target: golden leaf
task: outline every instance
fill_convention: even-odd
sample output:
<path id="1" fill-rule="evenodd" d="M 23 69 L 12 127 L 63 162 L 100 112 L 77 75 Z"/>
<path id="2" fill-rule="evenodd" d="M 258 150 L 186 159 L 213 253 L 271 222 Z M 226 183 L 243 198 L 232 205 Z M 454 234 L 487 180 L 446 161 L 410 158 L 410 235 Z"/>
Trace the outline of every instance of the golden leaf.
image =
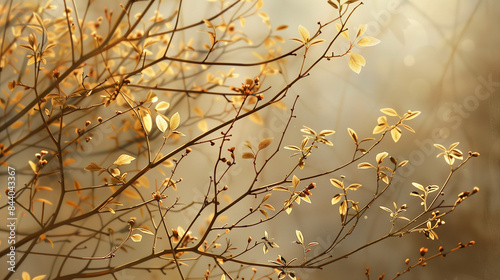
<path id="1" fill-rule="evenodd" d="M 151 131 L 152 127 L 152 120 L 151 116 L 147 111 L 143 111 L 144 113 L 142 115 L 142 122 L 146 131 L 149 133 Z"/>
<path id="2" fill-rule="evenodd" d="M 167 130 L 168 126 L 168 124 L 166 120 L 161 116 L 163 115 L 158 114 L 156 117 L 156 124 L 159 130 L 163 133 Z"/>
<path id="3" fill-rule="evenodd" d="M 350 186 L 346 189 L 351 190 L 357 191 L 356 190 L 363 185 L 356 183 L 353 184 L 349 185 Z"/>
<path id="4" fill-rule="evenodd" d="M 118 157 L 118 159 L 112 164 L 119 165 L 126 165 L 131 163 L 131 161 L 135 160 L 135 158 L 129 155 L 123 154 Z"/>
<path id="5" fill-rule="evenodd" d="M 342 194 L 337 194 L 332 198 L 331 203 L 333 205 L 339 202 L 342 196 Z"/>
<path id="6" fill-rule="evenodd" d="M 390 108 L 384 108 L 379 110 L 381 111 L 381 112 L 387 115 L 392 116 L 398 116 L 397 112 L 394 109 Z"/>
<path id="7" fill-rule="evenodd" d="M 359 25 L 356 37 L 357 38 L 363 35 L 367 29 L 367 24 L 362 24 L 360 25 Z"/>
<path id="8" fill-rule="evenodd" d="M 132 191 L 132 190 L 127 189 L 123 191 L 123 194 L 131 198 L 136 199 L 140 199 L 141 197 L 136 191 Z"/>
<path id="9" fill-rule="evenodd" d="M 352 70 L 357 73 L 359 74 L 362 66 L 365 66 L 366 62 L 364 58 L 364 57 L 359 54 L 351 52 L 348 53 L 350 57 L 348 64 L 351 69 Z"/>
<path id="10" fill-rule="evenodd" d="M 208 130 L 208 123 L 204 120 L 202 120 L 197 123 L 197 125 L 198 129 L 203 132 L 209 131 Z"/>
<path id="11" fill-rule="evenodd" d="M 350 128 L 348 128 L 348 132 L 351 137 L 356 144 L 358 143 L 358 137 L 355 131 Z"/>
<path id="12" fill-rule="evenodd" d="M 195 106 L 193 109 L 194 112 L 199 116 L 203 118 L 204 116 L 204 114 L 200 107 Z"/>
<path id="13" fill-rule="evenodd" d="M 168 102 L 163 101 L 159 102 L 155 107 L 155 110 L 158 111 L 162 111 L 168 109 L 170 105 Z"/>
<path id="14" fill-rule="evenodd" d="M 263 209 L 259 209 L 260 212 L 268 219 L 269 219 L 269 217 L 267 213 L 268 212 Z"/>
<path id="15" fill-rule="evenodd" d="M 288 29 L 288 25 L 281 25 L 276 28 L 277 31 L 286 29 L 287 27 Z"/>
<path id="16" fill-rule="evenodd" d="M 272 205 L 268 204 L 263 204 L 265 205 L 261 205 L 266 208 L 274 211 L 275 209 Z"/>
<path id="17" fill-rule="evenodd" d="M 11 129 L 17 129 L 23 126 L 24 124 L 24 122 L 22 121 L 19 121 L 15 122 L 15 123 L 11 125 Z"/>
<path id="18" fill-rule="evenodd" d="M 298 241 L 302 244 L 304 244 L 304 238 L 302 233 L 300 232 L 302 231 L 296 230 L 296 235 L 298 239 Z"/>
<path id="19" fill-rule="evenodd" d="M 348 207 L 348 203 L 345 199 L 344 202 L 343 200 L 339 207 L 339 212 L 341 216 L 345 216 L 347 212 Z"/>
<path id="20" fill-rule="evenodd" d="M 170 119 L 170 128 L 172 131 L 176 129 L 179 125 L 180 123 L 180 116 L 178 112 L 176 112 Z"/>
<path id="21" fill-rule="evenodd" d="M 260 150 L 261 150 L 269 146 L 273 140 L 272 136 L 271 138 L 268 138 L 264 139 L 259 143 L 258 148 Z"/>
<path id="22" fill-rule="evenodd" d="M 388 153 L 386 152 L 382 152 L 376 155 L 376 160 L 378 164 L 382 163 L 382 162 L 388 155 Z"/>
<path id="23" fill-rule="evenodd" d="M 297 187 L 300 182 L 300 179 L 294 175 L 292 181 L 292 185 L 294 189 Z"/>
<path id="24" fill-rule="evenodd" d="M 259 125 L 263 125 L 264 122 L 261 116 L 258 112 L 253 112 L 255 113 L 252 113 L 249 117 L 250 120 L 255 123 Z"/>
<path id="25" fill-rule="evenodd" d="M 359 164 L 358 165 L 358 169 L 364 169 L 373 168 L 375 167 L 370 164 L 371 163 L 364 162 Z"/>
<path id="26" fill-rule="evenodd" d="M 105 169 L 96 163 L 92 162 L 89 165 L 84 168 L 84 170 L 89 171 L 99 171 Z"/>
<path id="27" fill-rule="evenodd" d="M 394 142 L 398 142 L 399 138 L 400 140 L 401 134 L 401 129 L 398 127 L 394 127 L 391 131 L 391 135 L 394 141 Z"/>
<path id="28" fill-rule="evenodd" d="M 74 182 L 74 187 L 76 191 L 79 196 L 81 195 L 81 186 L 78 180 L 75 179 Z"/>
<path id="29" fill-rule="evenodd" d="M 343 31 L 341 34 L 344 38 L 349 39 L 349 34 L 347 30 Z M 336 23 L 336 26 L 337 32 L 340 32 L 342 28 L 342 25 L 340 23 Z"/>
<path id="30" fill-rule="evenodd" d="M 340 180 L 333 178 L 331 180 L 330 178 L 330 183 L 334 186 L 340 189 L 344 190 L 344 187 L 343 182 L 340 181 Z"/>
<path id="31" fill-rule="evenodd" d="M 75 162 L 76 160 L 72 158 L 67 158 L 65 161 L 64 159 L 63 166 L 67 166 Z"/>
<path id="32" fill-rule="evenodd" d="M 140 234 L 135 234 L 129 237 L 135 242 L 140 242 L 142 239 L 142 235 Z"/>
<path id="33" fill-rule="evenodd" d="M 245 152 L 244 154 L 243 152 L 242 158 L 245 159 L 252 159 L 254 158 L 254 154 L 249 152 Z"/>
<path id="34" fill-rule="evenodd" d="M 39 201 L 46 204 L 51 205 L 52 205 L 54 204 L 46 199 L 40 198 L 36 198 L 38 199 L 34 199 L 34 201 Z"/>
<path id="35" fill-rule="evenodd" d="M 369 36 L 362 38 L 358 41 L 357 45 L 365 47 L 374 46 L 380 43 L 380 40 L 377 39 L 373 37 Z"/>
<path id="36" fill-rule="evenodd" d="M 34 173 L 38 172 L 37 171 L 37 166 L 34 162 L 30 160 L 29 163 L 30 166 Z"/>

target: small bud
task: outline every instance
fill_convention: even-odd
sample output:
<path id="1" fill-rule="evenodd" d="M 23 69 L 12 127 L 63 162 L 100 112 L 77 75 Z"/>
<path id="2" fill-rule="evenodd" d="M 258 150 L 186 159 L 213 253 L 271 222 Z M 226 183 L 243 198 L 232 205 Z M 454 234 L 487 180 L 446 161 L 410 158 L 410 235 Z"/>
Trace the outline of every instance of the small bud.
<path id="1" fill-rule="evenodd" d="M 444 247 L 442 246 L 440 246 L 438 250 L 440 251 L 438 252 L 443 252 L 444 251 Z"/>
<path id="2" fill-rule="evenodd" d="M 224 191 L 228 190 L 228 186 L 226 184 L 223 188 Z"/>
<path id="3" fill-rule="evenodd" d="M 48 154 L 48 151 L 44 150 L 42 150 L 41 152 L 41 156 L 42 154 L 43 156 Z"/>
<path id="4" fill-rule="evenodd" d="M 187 147 L 185 151 L 187 155 L 188 154 L 193 151 L 192 150 L 192 149 L 188 147 L 188 149 Z"/>
<path id="5" fill-rule="evenodd" d="M 422 257 L 428 252 L 428 248 L 422 247 L 420 249 L 420 254 Z"/>
<path id="6" fill-rule="evenodd" d="M 480 153 L 476 152 L 474 152 L 470 155 L 473 157 L 479 157 L 480 155 Z"/>
<path id="7" fill-rule="evenodd" d="M 470 246 L 471 246 L 475 245 L 475 241 L 473 240 L 472 240 L 467 244 Z"/>
<path id="8" fill-rule="evenodd" d="M 474 194 L 478 192 L 479 190 L 479 188 L 478 187 L 474 187 L 471 194 Z"/>
<path id="9" fill-rule="evenodd" d="M 85 128 L 89 126 L 90 124 L 91 126 L 91 121 L 87 120 L 85 124 Z"/>
<path id="10" fill-rule="evenodd" d="M 39 160 L 41 158 L 41 154 L 40 153 L 36 153 L 35 155 Z"/>
<path id="11" fill-rule="evenodd" d="M 410 260 L 408 257 L 405 261 L 405 264 L 408 265 L 410 261 Z"/>
<path id="12" fill-rule="evenodd" d="M 307 188 L 309 190 L 314 189 L 316 186 L 316 184 L 314 183 L 310 183 Z"/>
<path id="13" fill-rule="evenodd" d="M 225 163 L 225 162 L 228 160 L 224 157 L 220 159 L 221 161 Z"/>
<path id="14" fill-rule="evenodd" d="M 248 238 L 247 242 L 250 243 L 252 241 L 252 237 L 250 236 L 248 236 Z"/>
<path id="15" fill-rule="evenodd" d="M 98 122 L 101 123 L 103 122 L 103 119 L 100 115 L 97 119 Z"/>

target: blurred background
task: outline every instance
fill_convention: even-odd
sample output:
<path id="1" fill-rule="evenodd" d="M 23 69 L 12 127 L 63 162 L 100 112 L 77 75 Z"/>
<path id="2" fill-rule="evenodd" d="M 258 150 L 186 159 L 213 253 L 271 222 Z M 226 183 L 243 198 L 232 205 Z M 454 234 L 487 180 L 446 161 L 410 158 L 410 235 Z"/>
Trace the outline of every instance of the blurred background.
<path id="1" fill-rule="evenodd" d="M 420 246 L 429 247 L 430 252 L 436 252 L 438 246 L 449 248 L 460 242 L 477 241 L 476 246 L 431 262 L 427 267 L 416 269 L 402 279 L 500 279 L 500 269 L 497 264 L 500 259 L 499 185 L 500 133 L 500 55 L 498 47 L 500 35 L 494 28 L 499 25 L 500 2 L 491 0 L 473 1 L 425 1 L 381 0 L 367 1 L 356 11 L 348 26 L 352 35 L 360 24 L 368 24 L 367 35 L 380 39 L 381 43 L 375 47 L 354 49 L 366 58 L 366 65 L 359 75 L 347 69 L 347 57 L 322 64 L 313 71 L 314 77 L 302 81 L 292 92 L 300 95 L 297 113 L 300 117 L 297 130 L 304 124 L 318 130 L 333 129 L 337 131 L 333 141 L 336 145 L 331 153 L 322 150 L 321 156 L 313 157 L 318 167 L 332 161 L 345 161 L 351 156 L 344 152 L 352 146 L 346 131 L 347 126 L 353 129 L 362 137 L 369 137 L 382 108 L 390 107 L 403 114 L 407 109 L 422 111 L 421 116 L 410 122 L 417 134 L 404 131 L 401 140 L 386 151 L 398 159 L 409 159 L 410 163 L 393 192 L 399 204 L 417 205 L 409 194 L 413 189 L 411 182 L 440 185 L 446 178 L 447 167 L 442 158 L 435 158 L 439 151 L 431 145 L 438 142 L 446 147 L 455 142 L 460 142 L 458 147 L 462 152 L 477 151 L 482 156 L 472 161 L 454 177 L 448 190 L 454 194 L 478 186 L 481 190 L 479 195 L 472 198 L 444 219 L 448 223 L 437 231 L 440 239 L 432 242 L 419 234 L 409 237 L 411 244 L 401 240 L 394 240 L 373 247 L 320 272 L 311 275 L 302 279 L 363 279 L 364 267 L 371 266 L 372 276 L 386 272 L 388 277 L 403 269 L 405 257 L 416 261 Z M 335 15 L 324 1 L 279 0 L 266 2 L 265 8 L 273 20 L 290 25 L 290 37 L 294 37 L 295 27 L 300 24 L 313 31 L 318 20 L 325 22 Z M 317 211 L 304 211 L 303 216 L 296 219 L 302 225 L 305 237 L 327 240 L 329 235 Z M 389 227 L 388 217 L 368 215 L 364 233 L 351 237 L 349 241 L 372 240 L 376 232 Z M 357 181 L 359 171 L 345 178 Z M 335 192 L 330 188 L 324 195 L 330 195 Z M 313 202 L 322 198 L 313 196 Z M 338 250 L 350 249 L 348 245 Z M 304 226 L 304 220 L 312 225 Z"/>

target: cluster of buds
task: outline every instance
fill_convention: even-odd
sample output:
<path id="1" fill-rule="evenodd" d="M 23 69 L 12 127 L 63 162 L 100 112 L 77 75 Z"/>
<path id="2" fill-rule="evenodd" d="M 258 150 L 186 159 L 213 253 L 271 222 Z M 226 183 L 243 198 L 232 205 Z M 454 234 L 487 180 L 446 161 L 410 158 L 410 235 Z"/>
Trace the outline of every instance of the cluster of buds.
<path id="1" fill-rule="evenodd" d="M 264 95 L 260 93 L 259 95 L 258 92 L 260 88 L 259 77 L 255 77 L 253 80 L 249 78 L 245 79 L 245 83 L 242 83 L 242 85 L 239 89 L 233 86 L 230 87 L 230 90 L 246 95 L 251 95 L 256 96 L 258 100 L 262 100 L 264 97 Z"/>
<path id="2" fill-rule="evenodd" d="M 458 198 L 455 203 L 454 206 L 455 207 L 459 204 L 464 200 L 470 196 L 477 193 L 479 190 L 479 188 L 478 187 L 474 187 L 472 191 L 468 191 L 462 192 L 458 194 Z"/>
<path id="3" fill-rule="evenodd" d="M 44 150 L 43 149 L 40 153 L 36 153 L 35 155 L 38 160 L 39 160 L 38 163 L 41 166 L 43 166 L 47 164 L 48 162 L 47 160 L 43 158 L 44 156 L 48 154 L 48 151 Z"/>
<path id="4" fill-rule="evenodd" d="M 232 160 L 227 159 L 226 157 L 222 157 L 220 160 L 224 163 L 225 163 L 229 166 L 233 165 L 234 163 L 235 165 L 235 157 L 234 150 L 235 152 L 235 147 L 232 147 L 227 150 L 230 152 L 230 156 Z"/>

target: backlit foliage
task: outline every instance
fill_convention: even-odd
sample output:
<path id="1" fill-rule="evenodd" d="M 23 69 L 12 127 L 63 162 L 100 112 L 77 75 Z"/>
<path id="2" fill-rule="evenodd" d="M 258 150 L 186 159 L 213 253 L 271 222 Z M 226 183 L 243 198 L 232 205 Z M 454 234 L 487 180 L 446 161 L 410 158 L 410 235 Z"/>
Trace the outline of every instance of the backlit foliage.
<path id="1" fill-rule="evenodd" d="M 115 1 L 42 1 L 35 6 L 29 1 L 8 1 L 0 6 L 1 45 L 0 78 L 2 87 L 0 126 L 0 164 L 18 169 L 15 194 L 18 223 L 16 271 L 9 271 L 3 279 L 70 279 L 83 278 L 120 279 L 120 273 L 165 274 L 171 279 L 295 279 L 347 257 L 369 246 L 395 236 L 403 237 L 415 232 L 435 241 L 446 216 L 468 197 L 478 192 L 478 187 L 462 193 L 450 203 L 449 193 L 443 194 L 455 172 L 479 153 L 469 152 L 466 157 L 453 143 L 448 149 L 436 143 L 450 169 L 444 182 L 415 183 L 407 201 L 382 206 L 378 199 L 393 187 L 394 177 L 409 161 L 396 159 L 379 147 L 381 142 L 399 142 L 404 130 L 415 132 L 407 123 L 420 115 L 420 111 L 408 111 L 401 115 L 391 108 L 382 109 L 383 116 L 373 120 L 374 131 L 357 133 L 352 127 L 337 133 L 327 127 L 315 130 L 316 124 L 302 125 L 294 112 L 299 96 L 290 96 L 289 89 L 308 76 L 317 65 L 339 63 L 357 73 L 367 64 L 358 47 L 376 46 L 380 40 L 365 35 L 367 25 L 351 26 L 350 18 L 363 4 L 355 0 L 324 1 L 323 5 L 332 11 L 332 18 L 321 19 L 313 31 L 301 25 L 293 27 L 295 38 L 283 38 L 287 25 L 278 25 L 266 14 L 264 0 L 200 1 L 195 9 L 184 1 L 129 1 L 119 4 Z M 337 227 L 333 240 L 322 244 L 303 235 L 299 229 L 268 234 L 281 221 L 294 215 L 303 202 L 313 205 L 322 203 L 312 195 L 320 188 L 331 188 L 332 215 L 320 217 Z M 334 250 L 355 231 L 367 212 L 387 216 L 390 228 L 386 233 L 347 252 Z M 353 142 L 350 161 L 324 164 L 321 170 L 308 168 L 316 153 L 335 148 L 342 135 Z M 244 139 L 252 139 L 246 128 L 266 125 L 268 120 L 262 113 L 273 110 L 284 112 L 283 124 L 273 137 L 243 142 L 240 149 L 234 135 Z M 340 175 L 340 170 L 357 168 L 372 173 L 373 182 L 363 185 L 353 178 Z M 298 239 L 290 245 L 302 248 L 299 255 L 283 258 L 281 251 L 287 236 Z M 301 127 L 302 139 L 285 138 L 293 122 Z M 284 171 L 276 177 L 263 176 L 272 165 L 281 165 Z M 425 258 L 421 250 L 421 258 L 397 276 L 434 258 Z M 35 268 L 44 275 L 31 278 L 38 259 L 49 266 Z M 368 200 L 355 195 L 358 189 L 372 193 Z M 1 256 L 6 256 L 9 248 L 2 238 Z M 346 40 L 349 47 L 339 51 L 336 43 Z M 278 154 L 292 157 L 288 162 L 278 161 Z M 248 231 L 259 232 L 260 236 L 248 236 Z M 317 183 L 323 177 L 331 184 Z M 5 212 L 9 204 L 2 204 L 0 210 Z M 297 67 L 291 67 L 289 61 L 297 61 Z M 438 256 L 447 254 L 440 248 Z M 244 172 L 235 172 L 240 165 Z M 455 251 L 473 243 L 450 250 Z"/>

